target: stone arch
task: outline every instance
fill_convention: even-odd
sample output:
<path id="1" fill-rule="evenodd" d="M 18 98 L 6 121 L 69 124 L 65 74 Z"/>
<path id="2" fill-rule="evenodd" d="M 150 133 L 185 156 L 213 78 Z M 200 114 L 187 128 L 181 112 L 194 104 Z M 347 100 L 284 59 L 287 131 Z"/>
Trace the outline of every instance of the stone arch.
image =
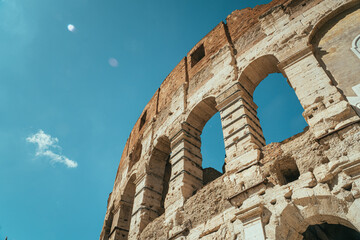
<path id="1" fill-rule="evenodd" d="M 100 239 L 104 240 L 108 240 L 109 238 L 109 236 L 113 229 L 112 229 L 114 214 L 114 205 L 113 205 L 109 208 L 108 213 L 105 218 L 104 223 L 103 231 L 101 232 Z"/>
<path id="2" fill-rule="evenodd" d="M 135 144 L 135 145 L 132 150 L 130 154 L 129 155 L 129 164 L 128 171 L 130 172 L 133 166 L 140 160 L 142 152 L 142 144 L 140 140 Z"/>
<path id="3" fill-rule="evenodd" d="M 360 4 L 354 5 L 354 2 L 350 2 L 327 15 L 316 24 L 309 38 L 309 43 L 313 48 L 314 55 L 334 85 L 344 98 L 354 97 L 356 94 L 353 89 L 358 83 L 358 77 L 360 74 L 360 69 L 352 66 L 358 65 L 359 61 L 360 53 L 354 46 L 356 40 L 360 33 L 360 25 L 353 22 L 357 22 L 360 17 Z M 355 110 L 357 108 L 353 106 Z"/>
<path id="4" fill-rule="evenodd" d="M 196 155 L 201 158 L 198 164 L 202 169 L 202 174 L 201 178 L 202 180 L 202 184 L 205 185 L 218 177 L 222 174 L 213 168 L 209 167 L 203 169 L 203 157 L 201 151 L 201 135 L 206 124 L 218 111 L 217 107 L 216 98 L 212 96 L 205 98 L 196 105 L 190 112 L 186 119 L 186 125 L 184 125 L 184 128 L 193 134 L 195 139 L 197 143 L 195 144 L 198 148 L 192 150 Z"/>
<path id="5" fill-rule="evenodd" d="M 274 55 L 268 54 L 259 57 L 250 62 L 241 72 L 238 82 L 217 97 L 218 108 L 220 109 L 227 158 L 226 161 L 226 169 L 229 170 L 235 169 L 240 170 L 256 163 L 260 157 L 260 150 L 266 143 L 257 113 L 257 106 L 253 100 L 253 94 L 257 86 L 271 73 L 281 73 L 279 66 L 278 68 L 279 61 Z"/>
<path id="6" fill-rule="evenodd" d="M 151 194 L 154 200 L 151 204 L 156 210 L 159 216 L 164 213 L 164 202 L 168 191 L 171 172 L 171 165 L 169 159 L 170 159 L 171 151 L 170 142 L 169 138 L 165 136 L 160 136 L 157 140 L 151 154 L 148 166 L 147 173 L 148 178 L 147 185 L 153 190 Z"/>
<path id="7" fill-rule="evenodd" d="M 131 223 L 134 201 L 135 197 L 136 183 L 135 185 L 136 175 L 132 174 L 128 179 L 123 192 L 121 196 L 120 201 L 117 205 L 116 209 L 114 211 L 112 223 L 111 230 L 109 234 L 109 239 L 113 240 L 122 239 L 128 239 L 129 232 L 131 227 Z"/>
<path id="8" fill-rule="evenodd" d="M 351 37 L 350 43 L 346 43 L 346 49 L 344 48 L 345 38 L 349 37 L 348 31 L 354 27 L 359 27 L 352 22 L 359 20 L 357 16 L 352 16 L 353 20 L 347 21 L 351 27 L 343 27 L 332 32 L 333 35 L 339 37 L 333 44 L 340 48 L 344 49 L 349 53 L 344 55 L 329 45 L 328 51 L 318 48 L 314 44 L 317 35 L 324 29 L 329 27 L 332 21 L 345 12 L 358 7 L 357 1 L 353 0 L 336 7 L 327 7 L 327 12 L 319 20 L 315 18 L 311 24 L 316 25 L 308 30 L 310 31 L 307 40 L 307 46 L 302 46 L 296 53 L 285 59 L 279 64 L 279 68 L 286 74 L 304 109 L 303 115 L 311 130 L 316 138 L 321 138 L 358 120 L 354 110 L 345 98 L 346 94 L 345 90 L 352 93 L 350 81 L 356 81 L 360 70 L 350 68 L 358 64 L 358 58 L 350 51 L 352 38 Z M 319 54 L 331 58 L 327 59 L 333 64 L 324 64 Z M 332 72 L 330 75 L 329 66 L 333 65 L 333 71 L 338 73 L 336 77 Z M 342 80 L 344 88 L 335 85 Z M 326 42 L 331 44 L 330 38 L 326 37 Z M 349 60 L 351 59 L 356 60 L 356 63 Z M 335 113 L 334 109 L 337 109 Z"/>
<path id="9" fill-rule="evenodd" d="M 198 167 L 202 169 L 202 172 L 202 174 L 198 176 L 202 181 L 203 186 L 204 185 L 212 181 L 220 175 L 222 174 L 216 170 L 212 168 L 203 169 L 202 168 L 203 164 L 201 149 L 201 135 L 205 126 L 210 119 L 218 112 L 216 100 L 216 98 L 212 96 L 205 98 L 201 101 L 192 109 L 187 117 L 183 128 L 192 138 L 191 142 L 192 146 L 192 150 L 191 151 L 194 155 L 197 160 L 196 162 Z"/>
<path id="10" fill-rule="evenodd" d="M 136 184 L 136 192 L 134 195 L 129 234 L 129 239 L 138 239 L 140 234 L 145 227 L 151 222 L 162 214 L 164 213 L 164 201 L 167 191 L 171 168 L 169 163 L 170 151 L 170 142 L 167 136 L 162 136 L 155 140 L 155 147 L 150 151 L 150 156 L 144 169 L 139 171 L 136 177 L 136 182 L 134 179 L 134 187 Z M 137 173 L 135 171 L 130 173 Z M 126 192 L 124 192 L 124 196 Z"/>
<path id="11" fill-rule="evenodd" d="M 252 96 L 255 89 L 260 83 L 263 80 L 270 74 L 273 73 L 279 73 L 281 72 L 279 68 L 278 67 L 279 62 L 277 58 L 273 55 L 264 55 L 260 57 L 259 57 L 254 60 L 249 64 L 247 66 L 242 72 L 239 79 L 240 85 L 241 83 L 251 96 Z"/>
<path id="12" fill-rule="evenodd" d="M 201 133 L 205 125 L 210 118 L 218 111 L 216 108 L 216 104 L 215 97 L 207 97 L 197 104 L 190 112 L 185 122 L 189 124 Z"/>
<path id="13" fill-rule="evenodd" d="M 210 118 L 217 112 L 215 97 L 212 96 L 205 98 L 194 106 L 187 116 L 185 121 L 178 127 L 177 132 L 173 133 L 170 139 L 171 145 L 171 155 L 170 159 L 171 167 L 171 175 L 169 183 L 169 191 L 165 200 L 165 214 L 168 216 L 173 214 L 178 208 L 182 206 L 188 198 L 195 194 L 197 190 L 201 189 L 203 185 L 203 174 L 201 148 L 201 138 L 200 136 L 205 125 Z"/>
<path id="14" fill-rule="evenodd" d="M 258 106 L 254 103 L 252 98 L 256 88 L 261 82 L 267 78 L 269 74 L 277 73 L 281 73 L 285 78 L 292 89 L 294 90 L 286 75 L 283 71 L 279 66 L 279 61 L 276 56 L 271 54 L 267 54 L 269 55 L 264 55 L 257 58 L 247 65 L 247 66 L 242 72 L 240 76 L 239 81 L 248 94 L 250 103 L 249 105 L 255 110 L 255 115 Z M 299 97 L 297 95 L 297 98 L 301 104 Z"/>
<path id="15" fill-rule="evenodd" d="M 274 115 L 264 124 L 264 119 L 259 120 L 261 113 L 258 116 L 258 107 L 257 105 L 260 101 L 259 92 L 261 92 L 261 98 L 269 102 L 275 98 L 280 100 L 281 94 L 278 97 L 275 92 L 272 92 L 269 88 L 265 93 L 263 86 L 269 84 L 270 88 L 276 86 L 279 90 L 282 86 L 285 91 L 281 93 L 288 93 L 286 101 L 292 99 L 291 109 L 288 110 L 298 109 L 296 112 L 300 118 L 306 120 L 302 114 L 304 111 L 304 107 L 294 89 L 285 74 L 279 66 L 279 60 L 275 55 L 267 54 L 257 58 L 248 64 L 242 72 L 239 79 L 240 83 L 246 90 L 248 97 L 249 108 L 252 110 L 254 123 L 260 127 L 255 131 L 259 134 L 258 138 L 262 137 L 265 140 L 262 127 L 265 127 L 265 135 L 269 129 L 269 125 L 267 123 L 271 122 L 271 128 L 272 130 L 276 123 Z M 273 108 L 275 114 L 276 110 L 282 110 L 284 114 L 286 110 L 278 106 Z M 299 127 L 295 133 L 302 132 L 304 127 L 307 125 L 302 122 L 304 126 Z M 274 141 L 281 141 L 293 135 L 288 134 L 287 136 L 283 136 L 283 138 Z M 279 122 L 286 119 L 286 117 L 282 117 Z M 281 125 L 280 129 L 282 129 L 286 126 Z M 290 100 L 287 104 L 290 105 Z M 261 108 L 262 111 L 265 108 Z M 282 134 L 278 134 L 279 137 Z M 276 79 L 273 77 L 276 76 Z"/>
<path id="16" fill-rule="evenodd" d="M 336 9 L 334 9 L 327 14 L 326 14 L 314 24 L 314 26 L 308 36 L 308 45 L 311 46 L 315 36 L 322 27 L 329 22 L 329 21 L 337 16 L 347 10 L 355 7 L 358 5 L 358 1 L 357 0 L 353 0 L 343 5 L 342 5 Z"/>
<path id="17" fill-rule="evenodd" d="M 293 202 L 286 205 L 280 214 L 279 224 L 275 229 L 275 238 L 280 240 L 284 239 L 301 239 L 303 238 L 302 234 L 306 231 L 309 226 L 321 224 L 325 223 L 330 224 L 338 224 L 359 231 L 347 217 L 348 209 L 346 202 L 330 195 L 314 196 L 295 199 Z"/>

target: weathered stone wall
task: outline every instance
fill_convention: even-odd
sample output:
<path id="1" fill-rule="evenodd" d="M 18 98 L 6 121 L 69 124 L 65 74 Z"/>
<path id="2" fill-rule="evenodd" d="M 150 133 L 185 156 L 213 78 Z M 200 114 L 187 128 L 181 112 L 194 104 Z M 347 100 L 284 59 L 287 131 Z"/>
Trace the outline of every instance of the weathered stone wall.
<path id="1" fill-rule="evenodd" d="M 353 39 L 360 34 L 359 0 L 275 0 L 269 4 L 235 11 L 226 18 L 226 24 L 221 22 L 197 44 L 166 78 L 147 105 L 135 125 L 124 148 L 112 192 L 109 196 L 107 210 L 100 240 L 119 239 L 302 239 L 308 227 L 325 228 L 321 223 L 338 224 L 359 231 L 360 222 L 356 215 L 360 210 L 360 133 L 359 116 L 354 109 L 358 98 L 352 88 L 360 83 L 359 72 L 360 59 L 351 49 Z M 309 126 L 305 131 L 282 142 L 266 145 L 252 95 L 258 84 L 269 74 L 280 71 L 288 80 L 304 109 L 303 115 Z M 202 187 L 208 180 L 208 172 L 202 170 L 201 141 L 201 132 L 206 123 L 216 112 L 220 112 L 226 152 L 225 174 Z"/>
<path id="2" fill-rule="evenodd" d="M 359 84 L 360 68 L 355 66 L 358 66 L 359 59 L 351 49 L 353 40 L 360 34 L 360 24 L 353 24 L 360 19 L 360 5 L 343 12 L 327 22 L 327 24 L 320 29 L 312 41 L 315 46 L 315 54 L 316 56 L 324 66 L 338 88 L 342 90 L 345 96 L 356 96 L 352 89 L 353 86 Z M 336 44 L 340 42 L 343 44 Z"/>

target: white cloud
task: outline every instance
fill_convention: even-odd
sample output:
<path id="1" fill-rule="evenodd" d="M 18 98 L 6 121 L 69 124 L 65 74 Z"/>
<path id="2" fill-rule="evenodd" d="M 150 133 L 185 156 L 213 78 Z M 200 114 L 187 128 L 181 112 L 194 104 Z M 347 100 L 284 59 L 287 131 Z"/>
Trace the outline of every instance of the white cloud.
<path id="1" fill-rule="evenodd" d="M 65 156 L 60 154 L 54 153 L 53 150 L 57 150 L 62 149 L 56 144 L 58 143 L 58 139 L 47 134 L 42 130 L 39 130 L 37 133 L 30 136 L 26 138 L 26 142 L 37 144 L 36 156 L 42 156 L 46 157 L 53 163 L 60 163 L 64 164 L 69 168 L 75 168 L 78 166 L 77 162 L 71 160 Z"/>

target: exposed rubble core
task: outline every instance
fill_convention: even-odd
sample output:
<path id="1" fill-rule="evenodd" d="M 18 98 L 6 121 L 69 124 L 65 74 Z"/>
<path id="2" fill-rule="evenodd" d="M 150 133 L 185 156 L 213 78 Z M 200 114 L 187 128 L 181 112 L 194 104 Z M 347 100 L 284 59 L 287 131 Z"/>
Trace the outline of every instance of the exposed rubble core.
<path id="1" fill-rule="evenodd" d="M 140 239 L 292 239 L 360 239 L 360 117 L 360 49 L 360 2 L 356 0 L 275 0 L 268 4 L 235 11 L 197 43 L 167 77 L 146 106 L 131 132 L 122 155 L 112 192 L 109 196 L 106 214 L 100 240 Z M 254 91 L 261 81 L 272 73 L 282 73 L 295 92 L 304 110 L 303 115 L 309 126 L 303 132 L 281 142 L 266 145 L 253 97 Z M 226 155 L 223 175 L 212 168 L 202 169 L 201 134 L 207 121 L 218 112 L 220 112 Z"/>

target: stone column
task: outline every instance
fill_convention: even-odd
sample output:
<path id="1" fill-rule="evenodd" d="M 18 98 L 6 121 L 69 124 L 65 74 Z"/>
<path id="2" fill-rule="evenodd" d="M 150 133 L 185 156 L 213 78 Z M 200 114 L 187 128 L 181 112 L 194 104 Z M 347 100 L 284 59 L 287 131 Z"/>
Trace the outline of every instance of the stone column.
<path id="1" fill-rule="evenodd" d="M 172 154 L 170 160 L 172 167 L 171 175 L 169 183 L 169 190 L 165 202 L 165 216 L 167 220 L 170 220 L 177 209 L 183 206 L 184 202 L 190 197 L 199 189 L 202 187 L 203 172 L 201 166 L 202 162 L 201 149 L 200 131 L 189 124 L 185 122 L 181 124 L 181 129 L 172 136 L 171 140 L 171 150 Z"/>
<path id="2" fill-rule="evenodd" d="M 131 216 L 132 203 L 126 202 L 122 200 L 121 200 L 119 205 L 118 206 L 114 211 L 115 212 L 112 223 L 110 234 L 108 235 L 108 239 L 111 240 L 124 240 L 128 239 L 129 226 L 130 220 L 129 216 Z"/>
<path id="3" fill-rule="evenodd" d="M 139 239 L 139 236 L 143 229 L 152 221 L 159 216 L 159 212 L 162 195 L 162 184 L 152 184 L 158 182 L 159 182 L 157 178 L 161 177 L 154 174 L 143 174 L 137 178 L 135 182 L 136 186 L 136 192 L 134 198 L 134 202 L 132 210 L 129 237 L 128 239 Z"/>
<path id="4" fill-rule="evenodd" d="M 225 167 L 226 171 L 236 170 L 240 170 L 255 164 L 259 160 L 260 154 L 260 148 L 265 145 L 265 141 L 256 111 L 257 107 L 248 91 L 239 83 L 236 83 L 216 98 L 217 108 L 220 112 L 226 152 Z"/>
<path id="5" fill-rule="evenodd" d="M 339 91 L 333 84 L 332 81 L 318 62 L 310 47 L 308 47 L 300 51 L 282 62 L 277 66 L 284 72 L 300 101 L 304 109 L 303 116 L 308 123 L 315 137 L 319 138 L 325 135 L 343 127 L 359 119 L 355 112 Z"/>

